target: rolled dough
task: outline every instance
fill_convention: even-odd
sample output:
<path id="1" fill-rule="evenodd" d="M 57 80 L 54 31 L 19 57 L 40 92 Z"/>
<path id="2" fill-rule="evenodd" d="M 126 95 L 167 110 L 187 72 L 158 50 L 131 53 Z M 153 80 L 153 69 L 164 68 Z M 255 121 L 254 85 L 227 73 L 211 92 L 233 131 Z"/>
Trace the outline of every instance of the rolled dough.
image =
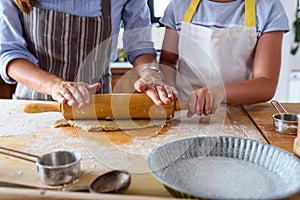
<path id="1" fill-rule="evenodd" d="M 127 119 L 129 120 L 72 120 L 60 119 L 53 124 L 53 127 L 57 128 L 58 127 L 70 126 L 82 129 L 89 132 L 111 131 L 140 129 L 151 127 L 163 127 L 167 125 L 169 121 L 163 120 L 133 120 Z"/>

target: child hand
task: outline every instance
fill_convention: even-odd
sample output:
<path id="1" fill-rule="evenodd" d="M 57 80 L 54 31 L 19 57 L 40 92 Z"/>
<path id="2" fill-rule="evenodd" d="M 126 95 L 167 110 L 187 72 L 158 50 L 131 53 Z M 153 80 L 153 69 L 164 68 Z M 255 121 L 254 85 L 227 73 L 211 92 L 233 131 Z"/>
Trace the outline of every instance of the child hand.
<path id="1" fill-rule="evenodd" d="M 216 86 L 208 88 L 207 87 L 194 90 L 190 96 L 188 114 L 187 112 L 187 117 L 191 117 L 195 114 L 200 115 L 209 115 L 215 113 L 220 104 L 225 98 L 225 91 L 223 86 L 222 85 L 220 86 Z"/>

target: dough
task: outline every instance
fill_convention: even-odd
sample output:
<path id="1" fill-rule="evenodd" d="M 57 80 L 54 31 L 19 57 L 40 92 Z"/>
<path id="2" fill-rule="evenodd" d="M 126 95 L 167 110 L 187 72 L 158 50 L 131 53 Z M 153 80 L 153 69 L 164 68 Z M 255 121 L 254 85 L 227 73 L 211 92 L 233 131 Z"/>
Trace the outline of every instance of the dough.
<path id="1" fill-rule="evenodd" d="M 144 128 L 153 127 L 163 127 L 167 125 L 169 123 L 165 120 L 113 120 L 72 120 L 60 119 L 53 124 L 53 127 L 57 128 L 58 127 L 70 126 L 79 128 L 89 132 L 111 131 L 126 130 L 131 130 Z"/>

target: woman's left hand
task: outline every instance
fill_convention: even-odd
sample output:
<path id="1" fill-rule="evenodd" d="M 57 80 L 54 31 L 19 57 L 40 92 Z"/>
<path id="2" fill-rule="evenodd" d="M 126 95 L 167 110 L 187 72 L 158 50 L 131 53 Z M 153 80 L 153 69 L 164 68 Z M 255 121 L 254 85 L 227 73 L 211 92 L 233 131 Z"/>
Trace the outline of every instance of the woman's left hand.
<path id="1" fill-rule="evenodd" d="M 161 75 L 154 71 L 150 69 L 148 70 L 144 70 L 142 74 L 140 79 L 139 79 L 135 82 L 134 87 L 138 92 L 145 92 L 152 100 L 156 105 L 170 104 L 173 101 L 178 97 L 178 93 L 176 89 L 173 87 L 163 82 Z"/>

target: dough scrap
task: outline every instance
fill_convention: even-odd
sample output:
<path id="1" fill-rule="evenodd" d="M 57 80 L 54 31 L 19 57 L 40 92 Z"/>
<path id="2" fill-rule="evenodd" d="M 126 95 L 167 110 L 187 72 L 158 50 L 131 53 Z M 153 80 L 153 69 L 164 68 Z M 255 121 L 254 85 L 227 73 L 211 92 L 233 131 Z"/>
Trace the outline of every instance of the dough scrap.
<path id="1" fill-rule="evenodd" d="M 58 127 L 62 127 L 69 126 L 79 128 L 89 132 L 113 131 L 126 130 L 132 130 L 145 128 L 152 127 L 165 127 L 168 123 L 168 121 L 164 120 L 122 120 L 72 120 L 60 119 L 55 122 L 52 126 L 56 128 Z"/>

